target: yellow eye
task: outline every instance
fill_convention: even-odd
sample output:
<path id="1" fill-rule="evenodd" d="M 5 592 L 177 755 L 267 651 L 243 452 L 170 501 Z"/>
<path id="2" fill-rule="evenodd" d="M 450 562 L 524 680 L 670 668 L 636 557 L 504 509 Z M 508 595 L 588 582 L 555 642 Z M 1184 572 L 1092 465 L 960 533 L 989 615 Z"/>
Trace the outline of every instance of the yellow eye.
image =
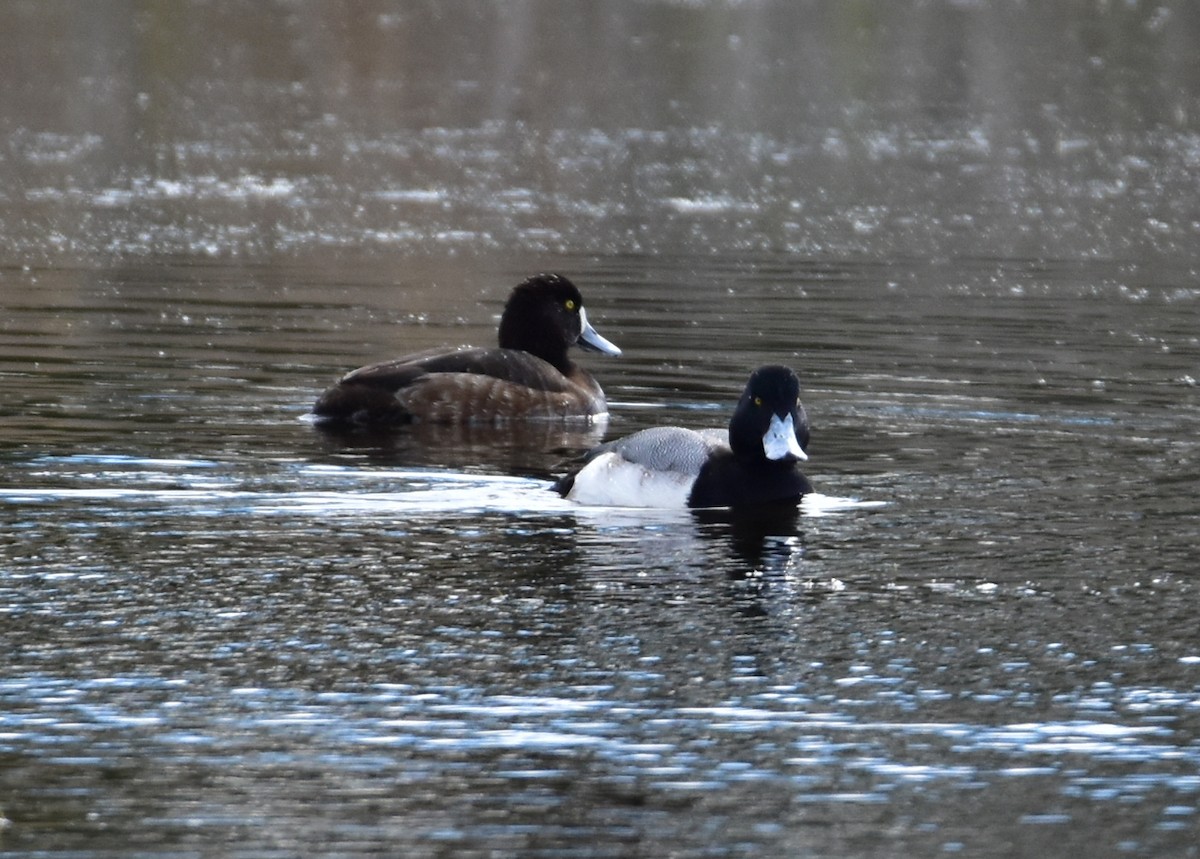
<path id="1" fill-rule="evenodd" d="M 762 398 L 757 396 L 754 398 L 754 402 L 755 406 L 760 406 L 764 403 L 763 402 Z"/>
<path id="2" fill-rule="evenodd" d="M 576 308 L 576 302 L 572 299 L 567 299 L 565 302 L 565 306 L 568 311 L 574 311 Z"/>

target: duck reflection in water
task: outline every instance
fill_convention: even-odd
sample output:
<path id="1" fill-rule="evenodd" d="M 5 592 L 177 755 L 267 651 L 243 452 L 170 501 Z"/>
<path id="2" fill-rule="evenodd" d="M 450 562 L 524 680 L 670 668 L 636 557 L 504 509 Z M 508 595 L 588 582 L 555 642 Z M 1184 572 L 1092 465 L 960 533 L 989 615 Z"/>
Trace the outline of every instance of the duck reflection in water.
<path id="1" fill-rule="evenodd" d="M 446 424 L 415 422 L 399 433 L 394 427 L 356 426 L 339 423 L 318 425 L 323 448 L 331 454 L 360 456 L 388 467 L 400 462 L 408 465 L 459 470 L 468 464 L 473 470 L 549 480 L 554 478 L 554 464 L 600 442 L 607 425 L 607 417 L 587 421 L 514 421 L 503 424 L 483 423 Z"/>
<path id="2" fill-rule="evenodd" d="M 729 570 L 731 578 L 742 578 L 760 574 L 770 575 L 787 573 L 796 560 L 803 543 L 803 534 L 800 527 L 801 513 L 798 505 L 764 505 L 751 508 L 714 508 L 693 510 L 692 514 L 698 525 L 700 534 L 708 538 L 726 541 L 738 563 Z"/>

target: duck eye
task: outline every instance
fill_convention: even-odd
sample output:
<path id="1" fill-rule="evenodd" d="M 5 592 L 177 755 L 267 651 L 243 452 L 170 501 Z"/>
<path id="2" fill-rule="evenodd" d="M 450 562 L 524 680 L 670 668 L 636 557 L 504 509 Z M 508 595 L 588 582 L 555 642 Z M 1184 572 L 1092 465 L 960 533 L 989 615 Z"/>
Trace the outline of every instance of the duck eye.
<path id="1" fill-rule="evenodd" d="M 572 299 L 567 299 L 565 302 L 565 308 L 569 311 L 574 311 L 576 308 L 576 302 Z"/>
<path id="2" fill-rule="evenodd" d="M 761 397 L 756 396 L 754 399 L 754 405 L 756 406 L 760 406 L 764 403 Z"/>

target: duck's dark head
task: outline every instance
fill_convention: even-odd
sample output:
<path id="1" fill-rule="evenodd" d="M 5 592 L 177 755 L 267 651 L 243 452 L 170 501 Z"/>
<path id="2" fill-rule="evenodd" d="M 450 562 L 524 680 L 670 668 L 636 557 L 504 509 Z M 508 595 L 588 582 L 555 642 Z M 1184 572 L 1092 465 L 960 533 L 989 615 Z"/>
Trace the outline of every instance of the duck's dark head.
<path id="1" fill-rule="evenodd" d="M 574 345 L 611 355 L 619 355 L 621 350 L 596 332 L 589 323 L 578 288 L 567 278 L 558 274 L 540 274 L 529 278 L 514 288 L 506 304 L 499 326 L 499 344 L 501 348 L 522 350 L 538 356 L 564 371 L 570 366 L 566 356 L 567 349 Z"/>
<path id="2" fill-rule="evenodd" d="M 798 378 L 789 368 L 779 365 L 767 365 L 757 369 L 751 374 L 731 420 L 729 430 L 730 445 L 735 455 L 742 459 L 790 463 L 806 459 L 810 433 L 807 415 L 799 399 L 800 388 Z"/>

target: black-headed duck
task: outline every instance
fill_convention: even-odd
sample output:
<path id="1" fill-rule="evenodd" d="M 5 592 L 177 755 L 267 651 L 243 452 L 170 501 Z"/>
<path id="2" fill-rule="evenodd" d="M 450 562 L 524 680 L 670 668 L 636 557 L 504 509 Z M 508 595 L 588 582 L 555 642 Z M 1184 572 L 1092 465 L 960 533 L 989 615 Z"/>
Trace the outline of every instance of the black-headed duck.
<path id="1" fill-rule="evenodd" d="M 572 362 L 566 353 L 574 345 L 616 356 L 622 351 L 595 331 L 588 321 L 580 291 L 564 275 L 539 273 L 515 287 L 507 301 L 499 325 L 499 348 L 464 348 L 424 352 L 366 366 L 349 373 L 320 396 L 312 410 L 320 422 L 359 425 L 404 424 L 415 420 L 439 423 L 501 422 L 516 419 L 558 419 L 594 417 L 608 413 L 603 389 L 587 371 Z"/>

